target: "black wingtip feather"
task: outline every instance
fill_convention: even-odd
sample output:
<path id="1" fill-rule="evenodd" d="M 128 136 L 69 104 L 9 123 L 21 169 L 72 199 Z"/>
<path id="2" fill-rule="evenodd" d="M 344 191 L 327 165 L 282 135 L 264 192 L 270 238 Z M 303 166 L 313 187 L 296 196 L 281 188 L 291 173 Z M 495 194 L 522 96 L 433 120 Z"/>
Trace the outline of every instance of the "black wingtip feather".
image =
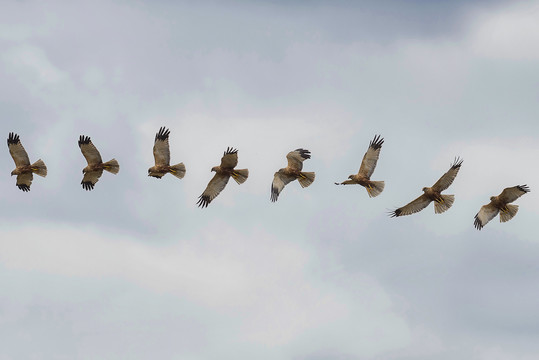
<path id="1" fill-rule="evenodd" d="M 85 181 L 81 182 L 82 186 L 82 188 L 88 191 L 93 190 L 94 188 L 94 184 L 90 182 L 83 182 Z"/>
<path id="2" fill-rule="evenodd" d="M 92 141 L 91 140 L 89 136 L 80 135 L 79 140 L 78 142 L 79 146 L 83 144 L 88 144 Z"/>
<path id="3" fill-rule="evenodd" d="M 375 150 L 381 148 L 384 142 L 384 138 L 380 138 L 382 137 L 379 135 L 375 135 L 375 137 L 371 141 L 369 145 L 369 147 L 373 148 Z"/>
<path id="4" fill-rule="evenodd" d="M 526 193 L 530 192 L 530 191 L 529 187 L 525 184 L 523 185 L 517 185 L 518 189 Z"/>
<path id="5" fill-rule="evenodd" d="M 20 140 L 19 135 L 13 132 L 10 132 L 7 140 L 7 144 L 16 144 L 20 143 Z"/>
<path id="6" fill-rule="evenodd" d="M 474 226 L 477 230 L 481 230 L 483 227 L 483 226 L 479 220 L 478 218 L 478 214 L 476 214 L 474 218 Z"/>
<path id="7" fill-rule="evenodd" d="M 276 202 L 278 198 L 279 194 L 276 188 L 272 185 L 271 188 L 271 194 L 270 198 L 271 202 Z"/>
<path id="8" fill-rule="evenodd" d="M 17 184 L 16 186 L 21 190 L 24 192 L 29 192 L 30 190 L 30 186 L 23 184 Z"/>
<path id="9" fill-rule="evenodd" d="M 202 196 L 199 196 L 199 200 L 197 201 L 197 205 L 202 208 L 204 208 L 208 206 L 211 201 L 209 196 L 204 195 L 200 195 Z"/>
<path id="10" fill-rule="evenodd" d="M 224 153 L 223 155 L 232 154 L 234 154 L 238 152 L 238 150 L 234 148 L 230 147 L 227 147 L 227 149 Z"/>
<path id="11" fill-rule="evenodd" d="M 452 165 L 451 164 L 451 168 L 455 169 L 456 168 L 460 168 L 461 164 L 462 166 L 463 160 L 462 158 L 461 160 L 461 158 L 457 156 L 454 161 Z"/>
<path id="12" fill-rule="evenodd" d="M 401 216 L 402 211 L 399 207 L 399 209 L 392 210 L 388 212 L 389 216 L 392 218 Z"/>
<path id="13" fill-rule="evenodd" d="M 311 157 L 311 152 L 308 150 L 301 148 L 297 148 L 299 149 L 294 150 L 299 152 L 301 157 L 304 159 L 310 159 Z"/>
<path id="14" fill-rule="evenodd" d="M 155 139 L 156 141 L 159 140 L 163 141 L 169 138 L 170 130 L 164 126 L 162 127 L 161 127 L 156 135 Z"/>

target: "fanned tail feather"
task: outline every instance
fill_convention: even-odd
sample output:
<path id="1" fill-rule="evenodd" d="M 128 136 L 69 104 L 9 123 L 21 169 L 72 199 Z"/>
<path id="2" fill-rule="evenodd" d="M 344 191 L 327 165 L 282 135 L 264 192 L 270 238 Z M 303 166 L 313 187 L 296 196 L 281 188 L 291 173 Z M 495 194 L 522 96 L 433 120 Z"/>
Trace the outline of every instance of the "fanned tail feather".
<path id="1" fill-rule="evenodd" d="M 315 178 L 315 172 L 301 172 L 300 175 L 300 177 L 298 177 L 298 180 L 301 186 L 304 188 L 309 186 L 314 182 Z"/>
<path id="2" fill-rule="evenodd" d="M 40 159 L 31 165 L 32 171 L 34 173 L 37 175 L 44 177 L 47 175 L 47 168 L 44 162 Z"/>
<path id="3" fill-rule="evenodd" d="M 507 204 L 505 208 L 500 210 L 500 222 L 504 222 L 508 221 L 514 217 L 517 214 L 518 210 L 518 205 L 513 205 Z"/>
<path id="4" fill-rule="evenodd" d="M 117 174 L 119 171 L 119 164 L 117 160 L 113 159 L 109 161 L 104 163 L 103 164 L 103 168 L 108 171 L 114 174 Z"/>
<path id="5" fill-rule="evenodd" d="M 247 180 L 249 173 L 248 169 L 241 169 L 237 170 L 234 170 L 232 176 L 232 177 L 238 184 L 242 184 L 243 183 Z"/>
<path id="6" fill-rule="evenodd" d="M 368 193 L 369 197 L 375 197 L 379 195 L 384 189 L 385 185 L 384 181 L 370 181 L 368 185 L 366 186 L 365 187 Z"/>
<path id="7" fill-rule="evenodd" d="M 441 195 L 441 197 L 440 201 L 436 200 L 434 201 L 435 213 L 438 214 L 442 213 L 446 211 L 453 205 L 454 201 L 454 195 Z"/>
<path id="8" fill-rule="evenodd" d="M 170 173 L 176 177 L 180 179 L 181 179 L 185 176 L 186 170 L 185 165 L 182 163 L 178 163 L 178 164 L 170 166 Z"/>

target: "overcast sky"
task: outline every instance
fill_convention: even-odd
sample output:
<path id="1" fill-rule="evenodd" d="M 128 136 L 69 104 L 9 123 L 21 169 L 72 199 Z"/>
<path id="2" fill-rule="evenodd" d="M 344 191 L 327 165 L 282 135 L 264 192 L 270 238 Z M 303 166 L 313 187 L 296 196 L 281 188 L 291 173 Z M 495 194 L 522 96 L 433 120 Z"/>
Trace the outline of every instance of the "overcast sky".
<path id="1" fill-rule="evenodd" d="M 48 166 L 47 178 L 35 177 L 29 194 L 21 192 L 9 174 L 15 166 L 6 147 L 0 161 L 0 342 L 0 359 L 489 359 L 535 359 L 539 350 L 539 239 L 536 228 L 539 217 L 539 1 L 202 1 L 197 3 L 168 1 L 3 1 L 0 13 L 0 134 L 18 133 L 32 161 L 42 158 Z M 447 171 L 456 155 L 464 159 L 459 175 L 446 193 L 456 195 L 453 207 L 441 216 L 431 206 L 412 216 L 389 218 L 388 211 L 412 201 Z M 239 149 L 239 168 L 249 168 L 249 180 L 240 186 L 233 182 L 204 210 L 195 205 L 228 145 Z M 532 191 L 516 201 L 520 209 L 515 219 L 502 224 L 495 218 L 480 232 L 473 227 L 473 217 L 489 197 L 517 184 L 528 184 Z M 286 153 L 300 147 L 310 150 L 313 158 L 304 162 L 304 171 L 316 171 L 315 183 L 303 190 L 297 182 L 287 185 L 276 203 L 270 203 L 270 187 L 274 172 L 286 165 Z M 377 133 L 386 138 L 373 179 L 387 182 L 383 194 L 371 199 L 361 186 L 334 186 L 357 171 L 370 141 Z M 122 168 L 117 176 L 105 172 L 91 193 L 80 186 L 85 161 L 77 145 L 79 135 L 90 135 L 105 161 L 116 157 Z M 184 162 L 188 173 L 182 181 L 168 174 L 161 180 L 148 177 L 154 137 L 160 126 L 169 127 L 172 163 Z"/>

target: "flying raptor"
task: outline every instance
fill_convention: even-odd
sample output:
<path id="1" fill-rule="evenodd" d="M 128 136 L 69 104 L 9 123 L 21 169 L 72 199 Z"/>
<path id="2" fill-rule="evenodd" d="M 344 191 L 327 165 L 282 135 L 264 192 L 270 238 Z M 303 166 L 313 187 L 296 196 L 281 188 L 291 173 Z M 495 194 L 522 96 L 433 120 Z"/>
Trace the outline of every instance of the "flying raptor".
<path id="1" fill-rule="evenodd" d="M 32 182 L 34 173 L 45 178 L 47 174 L 47 168 L 43 161 L 40 159 L 31 164 L 27 153 L 20 141 L 19 135 L 12 132 L 10 132 L 8 136 L 7 143 L 10 153 L 15 163 L 16 168 L 11 172 L 11 176 L 17 175 L 16 186 L 24 192 L 30 191 L 30 187 Z"/>
<path id="2" fill-rule="evenodd" d="M 367 150 L 362 160 L 358 173 L 350 175 L 347 180 L 340 183 L 334 183 L 337 185 L 341 185 L 358 184 L 362 186 L 367 190 L 369 197 L 377 197 L 384 189 L 385 185 L 384 181 L 371 181 L 370 179 L 376 167 L 380 152 L 384 139 L 379 136 L 381 135 L 377 135 L 371 141 Z"/>
<path id="3" fill-rule="evenodd" d="M 102 170 L 106 170 L 116 175 L 119 171 L 119 164 L 117 160 L 113 159 L 104 163 L 102 161 L 101 155 L 88 136 L 80 135 L 78 143 L 82 153 L 88 164 L 82 171 L 83 173 L 83 178 L 81 182 L 83 189 L 88 190 L 92 190 L 104 171 Z"/>
<path id="4" fill-rule="evenodd" d="M 480 230 L 499 213 L 500 215 L 500 222 L 506 222 L 512 219 L 518 213 L 518 205 L 510 205 L 509 203 L 513 202 L 526 193 L 531 191 L 527 185 L 518 185 L 511 187 L 505 188 L 500 195 L 490 197 L 490 203 L 483 206 L 475 216 L 474 221 L 474 226 L 479 230 Z"/>
<path id="5" fill-rule="evenodd" d="M 156 134 L 153 149 L 155 165 L 148 169 L 148 175 L 159 179 L 163 177 L 165 174 L 170 173 L 181 180 L 186 173 L 186 169 L 183 163 L 179 163 L 175 165 L 170 166 L 170 159 L 169 138 L 170 130 L 162 126 Z"/>
<path id="6" fill-rule="evenodd" d="M 203 208 L 208 206 L 219 194 L 226 186 L 230 177 L 232 177 L 238 184 L 242 184 L 247 180 L 249 173 L 248 169 L 235 169 L 238 163 L 238 150 L 228 147 L 221 159 L 221 165 L 212 167 L 211 171 L 216 173 L 210 181 L 204 191 L 199 197 L 197 204 L 198 206 Z"/>
<path id="7" fill-rule="evenodd" d="M 445 212 L 451 207 L 454 201 L 454 195 L 442 195 L 441 192 L 447 189 L 452 184 L 460 169 L 463 160 L 457 157 L 447 172 L 431 187 L 425 187 L 421 190 L 425 193 L 420 196 L 408 204 L 395 210 L 390 212 L 390 217 L 396 217 L 413 214 L 422 210 L 428 206 L 434 200 L 434 205 L 435 213 L 438 214 Z"/>
<path id="8" fill-rule="evenodd" d="M 297 179 L 300 184 L 303 188 L 310 186 L 315 181 L 315 172 L 302 172 L 303 161 L 311 158 L 310 151 L 300 148 L 288 153 L 286 157 L 288 161 L 288 166 L 279 170 L 274 174 L 274 178 L 271 187 L 271 194 L 270 198 L 272 202 L 277 201 L 279 195 L 287 184 Z"/>

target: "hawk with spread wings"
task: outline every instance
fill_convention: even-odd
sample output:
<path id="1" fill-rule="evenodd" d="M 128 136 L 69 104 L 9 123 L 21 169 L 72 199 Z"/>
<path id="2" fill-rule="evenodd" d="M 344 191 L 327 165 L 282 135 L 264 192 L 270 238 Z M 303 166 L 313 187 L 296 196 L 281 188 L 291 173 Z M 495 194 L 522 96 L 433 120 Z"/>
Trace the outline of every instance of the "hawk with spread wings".
<path id="1" fill-rule="evenodd" d="M 83 189 L 88 190 L 92 190 L 102 174 L 104 169 L 116 175 L 119 171 L 119 164 L 117 160 L 113 159 L 104 163 L 102 161 L 101 155 L 88 136 L 80 135 L 78 143 L 82 153 L 88 164 L 82 171 L 84 176 L 81 182 Z"/>
<path id="2" fill-rule="evenodd" d="M 311 158 L 310 151 L 300 148 L 288 153 L 286 157 L 288 161 L 288 166 L 279 170 L 274 174 L 274 178 L 271 187 L 271 194 L 270 198 L 272 202 L 277 201 L 279 195 L 287 184 L 297 179 L 300 184 L 303 188 L 310 186 L 315 181 L 315 172 L 302 172 L 303 161 Z"/>
<path id="3" fill-rule="evenodd" d="M 404 206 L 390 212 L 390 217 L 396 217 L 413 214 L 422 210 L 428 206 L 434 200 L 434 205 L 435 213 L 438 214 L 445 212 L 451 207 L 454 202 L 454 195 L 442 195 L 441 192 L 447 189 L 453 182 L 459 171 L 463 161 L 457 157 L 447 172 L 431 187 L 425 187 L 422 189 L 424 193 L 416 199 Z"/>
<path id="4" fill-rule="evenodd" d="M 500 195 L 490 197 L 490 203 L 483 206 L 475 216 L 474 225 L 478 230 L 480 230 L 499 213 L 500 215 L 500 222 L 506 222 L 512 219 L 518 213 L 518 205 L 510 205 L 509 203 L 513 202 L 526 193 L 531 191 L 527 185 L 517 185 L 517 186 L 505 188 Z"/>
<path id="5" fill-rule="evenodd" d="M 204 191 L 199 197 L 197 204 L 198 206 L 203 208 L 208 206 L 214 198 L 216 198 L 219 194 L 226 186 L 230 177 L 232 177 L 238 184 L 242 184 L 247 180 L 249 173 L 248 169 L 235 169 L 238 163 L 238 150 L 228 147 L 221 159 L 221 165 L 212 167 L 211 171 L 216 173 L 210 181 Z"/>
<path id="6" fill-rule="evenodd" d="M 379 136 L 381 135 L 376 135 L 370 143 L 368 148 L 362 160 L 358 173 L 350 175 L 344 182 L 334 184 L 341 185 L 358 184 L 362 186 L 367 190 L 369 197 L 377 197 L 384 189 L 385 185 L 384 181 L 371 181 L 370 179 L 375 169 L 384 139 Z"/>
<path id="7" fill-rule="evenodd" d="M 148 175 L 159 179 L 163 177 L 165 174 L 170 173 L 181 180 L 186 173 L 186 169 L 183 163 L 179 163 L 175 165 L 170 166 L 170 159 L 169 138 L 170 130 L 162 126 L 156 134 L 153 149 L 155 165 L 148 169 Z"/>
<path id="8" fill-rule="evenodd" d="M 32 164 L 30 164 L 29 156 L 21 143 L 19 135 L 12 132 L 10 132 L 8 136 L 7 143 L 11 156 L 15 162 L 16 168 L 11 172 L 11 176 L 17 175 L 16 186 L 24 192 L 30 191 L 30 187 L 32 182 L 34 173 L 45 178 L 47 174 L 47 169 L 43 161 L 40 159 Z"/>

